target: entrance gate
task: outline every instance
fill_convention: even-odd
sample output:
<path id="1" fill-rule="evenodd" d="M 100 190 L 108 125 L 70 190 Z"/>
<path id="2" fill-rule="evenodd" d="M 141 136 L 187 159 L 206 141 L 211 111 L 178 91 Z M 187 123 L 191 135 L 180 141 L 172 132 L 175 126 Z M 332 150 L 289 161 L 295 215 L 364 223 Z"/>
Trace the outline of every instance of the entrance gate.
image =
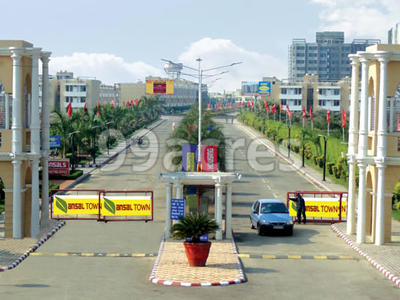
<path id="1" fill-rule="evenodd" d="M 78 189 L 62 189 L 51 191 L 51 218 L 59 220 L 95 220 L 104 222 L 115 221 L 153 221 L 153 191 L 123 190 Z"/>

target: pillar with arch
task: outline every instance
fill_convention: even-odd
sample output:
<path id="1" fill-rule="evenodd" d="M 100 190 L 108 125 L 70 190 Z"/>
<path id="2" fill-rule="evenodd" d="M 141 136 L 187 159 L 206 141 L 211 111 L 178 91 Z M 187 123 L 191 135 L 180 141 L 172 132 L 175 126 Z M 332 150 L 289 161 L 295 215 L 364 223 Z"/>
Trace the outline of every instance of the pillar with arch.
<path id="1" fill-rule="evenodd" d="M 350 110 L 348 159 L 349 165 L 349 186 L 347 234 L 356 234 L 357 243 L 371 242 L 378 246 L 391 241 L 391 227 L 392 193 L 394 187 L 400 176 L 400 45 L 390 45 L 378 44 L 367 48 L 366 51 L 362 51 L 349 55 L 352 67 L 351 99 Z M 356 183 L 356 168 L 358 168 L 358 194 Z M 361 72 L 361 83 L 359 78 Z"/>
<path id="2" fill-rule="evenodd" d="M 50 54 L 28 42 L 19 40 L 0 40 L 0 176 L 4 182 L 5 202 L 5 238 L 35 237 L 39 234 L 41 224 L 47 223 L 49 214 L 48 179 L 48 171 L 47 160 L 49 149 L 48 72 L 48 65 Z M 42 104 L 39 103 L 39 59 L 42 63 Z M 42 199 L 39 198 L 39 167 L 42 171 Z"/>

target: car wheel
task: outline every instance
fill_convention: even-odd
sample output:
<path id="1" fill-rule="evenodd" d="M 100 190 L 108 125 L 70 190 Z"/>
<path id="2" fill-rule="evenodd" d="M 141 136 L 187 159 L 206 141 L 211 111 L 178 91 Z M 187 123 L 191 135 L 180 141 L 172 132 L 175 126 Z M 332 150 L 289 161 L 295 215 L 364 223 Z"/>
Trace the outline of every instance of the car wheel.
<path id="1" fill-rule="evenodd" d="M 263 234 L 262 228 L 258 223 L 257 227 L 258 235 L 262 236 Z"/>
<path id="2" fill-rule="evenodd" d="M 251 217 L 250 219 L 251 229 L 255 229 L 255 228 L 251 220 Z"/>

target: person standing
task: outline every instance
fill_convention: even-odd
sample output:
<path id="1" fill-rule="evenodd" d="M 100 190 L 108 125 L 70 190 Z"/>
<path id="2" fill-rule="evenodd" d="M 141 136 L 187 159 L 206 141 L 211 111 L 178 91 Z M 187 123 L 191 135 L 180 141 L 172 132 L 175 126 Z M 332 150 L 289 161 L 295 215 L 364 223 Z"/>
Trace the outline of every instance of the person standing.
<path id="1" fill-rule="evenodd" d="M 305 204 L 305 202 L 303 198 L 300 193 L 296 193 L 296 198 L 289 198 L 289 200 L 293 201 L 296 203 L 297 215 L 297 220 L 298 224 L 300 224 L 303 216 L 303 223 L 306 224 Z"/>

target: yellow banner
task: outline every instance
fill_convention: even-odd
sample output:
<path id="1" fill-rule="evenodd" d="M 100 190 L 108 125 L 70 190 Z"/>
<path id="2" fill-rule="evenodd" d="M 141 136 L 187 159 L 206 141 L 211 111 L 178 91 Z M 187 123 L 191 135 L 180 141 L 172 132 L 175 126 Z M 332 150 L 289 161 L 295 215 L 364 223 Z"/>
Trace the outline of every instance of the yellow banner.
<path id="1" fill-rule="evenodd" d="M 174 94 L 174 81 L 172 80 L 146 80 L 146 94 L 149 95 L 153 95 L 162 94 L 160 95 L 166 94 L 164 95 Z"/>
<path id="2" fill-rule="evenodd" d="M 152 208 L 151 202 L 151 198 L 142 196 L 135 197 L 131 196 L 124 197 L 120 196 L 104 196 L 101 200 L 102 207 L 101 212 L 101 216 L 151 216 Z"/>
<path id="3" fill-rule="evenodd" d="M 101 216 L 151 216 L 152 213 L 151 196 L 102 196 L 100 200 L 100 212 Z M 53 215 L 98 215 L 99 209 L 99 201 L 97 195 L 64 195 L 60 196 L 54 196 L 53 211 Z"/>
<path id="4" fill-rule="evenodd" d="M 340 201 L 335 198 L 304 198 L 305 202 L 306 210 L 306 217 L 318 217 L 335 218 L 339 218 L 340 205 Z M 289 200 L 289 212 L 290 216 L 297 216 L 296 202 Z M 346 217 L 346 213 L 347 203 L 346 201 L 342 201 L 342 205 L 341 214 L 342 217 Z"/>

